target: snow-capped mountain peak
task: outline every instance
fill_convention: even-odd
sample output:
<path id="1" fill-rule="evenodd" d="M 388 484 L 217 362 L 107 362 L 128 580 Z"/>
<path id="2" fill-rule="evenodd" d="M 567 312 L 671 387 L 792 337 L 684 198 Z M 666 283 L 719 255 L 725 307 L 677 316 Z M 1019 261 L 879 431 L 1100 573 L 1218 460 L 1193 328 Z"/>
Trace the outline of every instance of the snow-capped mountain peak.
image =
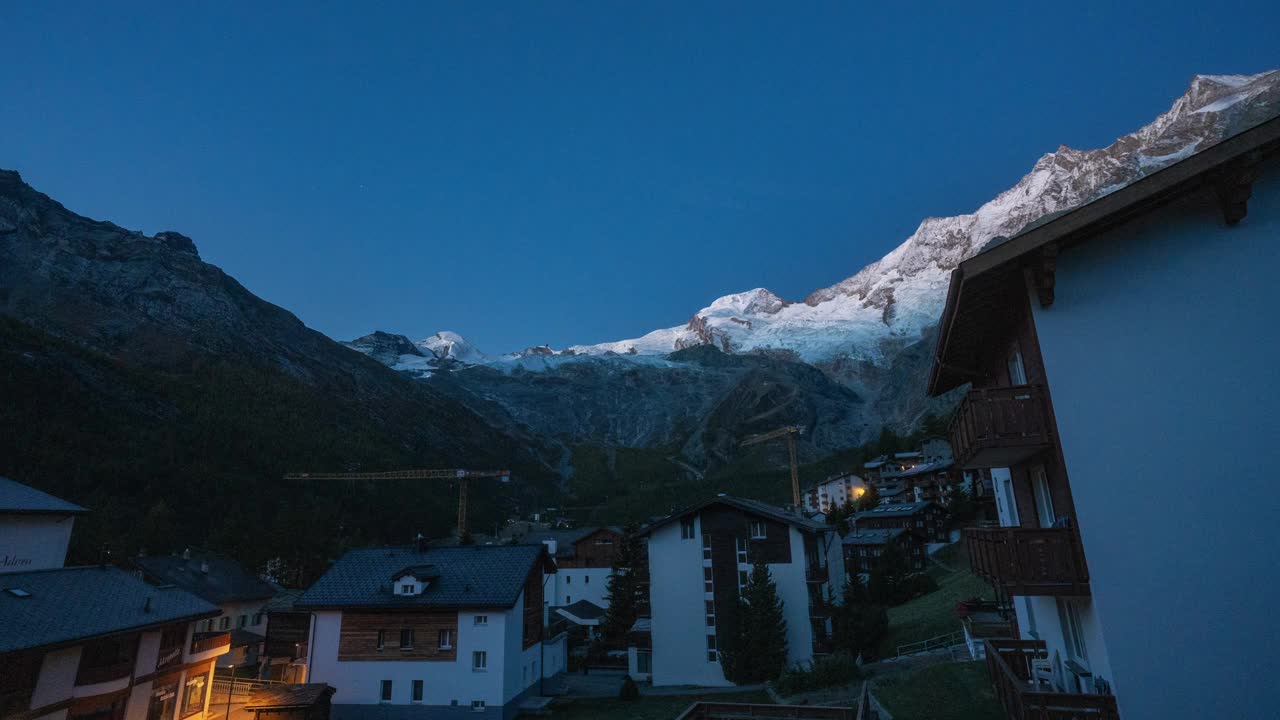
<path id="1" fill-rule="evenodd" d="M 480 364 L 488 361 L 489 357 L 478 349 L 459 334 L 451 331 L 441 331 L 418 342 L 417 346 L 432 354 L 437 358 L 443 360 L 450 360 L 470 364 Z"/>

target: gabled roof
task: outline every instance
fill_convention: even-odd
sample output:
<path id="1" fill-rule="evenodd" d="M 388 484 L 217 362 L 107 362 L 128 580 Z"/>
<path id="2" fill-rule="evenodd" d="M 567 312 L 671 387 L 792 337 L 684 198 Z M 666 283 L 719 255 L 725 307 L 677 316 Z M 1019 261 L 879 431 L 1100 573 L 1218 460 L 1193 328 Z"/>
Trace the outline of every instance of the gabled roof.
<path id="1" fill-rule="evenodd" d="M 144 556 L 136 558 L 134 562 L 147 578 L 159 583 L 176 585 L 216 604 L 271 599 L 276 593 L 278 588 L 251 574 L 235 561 L 219 555 L 192 553 L 190 559 L 185 559 L 181 556 Z M 208 572 L 201 570 L 207 562 Z"/>
<path id="2" fill-rule="evenodd" d="M 579 625 L 597 625 L 606 614 L 605 609 L 587 600 L 580 600 L 567 606 L 556 608 L 556 613 Z"/>
<path id="3" fill-rule="evenodd" d="M 623 528 L 616 526 L 590 526 L 580 528 L 535 530 L 527 533 L 520 538 L 522 543 L 543 543 L 551 541 L 556 541 L 555 557 L 569 557 L 574 555 L 576 550 L 576 544 L 588 537 L 602 530 L 607 530 L 619 534 L 623 534 Z"/>
<path id="4" fill-rule="evenodd" d="M 0 653 L 75 643 L 110 634 L 215 616 L 220 612 L 216 606 L 182 589 L 156 587 L 116 567 L 86 566 L 0 574 Z M 17 588 L 29 596 L 20 597 L 9 590 Z"/>
<path id="5" fill-rule="evenodd" d="M 276 594 L 272 599 L 268 601 L 264 607 L 264 611 L 269 613 L 274 612 L 294 612 L 294 604 L 302 595 L 304 591 L 300 589 L 278 589 Z"/>
<path id="6" fill-rule="evenodd" d="M 842 539 L 842 544 L 856 546 L 868 546 L 883 545 L 897 538 L 907 531 L 902 528 L 894 528 L 892 529 L 859 529 L 848 533 Z"/>
<path id="7" fill-rule="evenodd" d="M 1106 231 L 1207 186 L 1240 161 L 1256 162 L 1280 152 L 1280 116 L 1246 130 L 1080 207 L 1040 218 L 1009 239 L 996 238 L 976 255 L 964 261 L 952 272 L 928 383 L 928 393 L 936 396 L 973 380 L 985 351 L 1007 335 L 1014 321 L 1007 309 L 1026 305 L 1023 269 L 1048 252 L 1052 255 L 1062 248 L 1090 241 Z"/>
<path id="8" fill-rule="evenodd" d="M 75 515 L 87 513 L 87 509 L 0 475 L 0 514 L 38 514 Z"/>
<path id="9" fill-rule="evenodd" d="M 686 516 L 697 513 L 704 509 L 717 504 L 724 505 L 740 510 L 746 513 L 784 523 L 803 531 L 810 532 L 829 530 L 826 524 L 786 509 L 755 500 L 721 494 L 699 504 L 664 517 L 641 529 L 640 534 L 646 535 L 659 528 Z"/>
<path id="10" fill-rule="evenodd" d="M 942 507 L 931 501 L 923 501 L 914 503 L 885 505 L 878 506 L 870 510 L 858 512 L 853 515 L 854 519 L 881 517 L 910 517 L 923 511 L 929 506 Z"/>
<path id="11" fill-rule="evenodd" d="M 932 463 L 924 463 L 902 471 L 882 473 L 882 477 L 886 479 L 904 478 L 922 475 L 949 469 L 954 465 L 954 460 L 946 460 Z"/>
<path id="12" fill-rule="evenodd" d="M 412 547 L 392 547 L 352 550 L 338 561 L 294 603 L 297 610 L 331 609 L 387 609 L 480 607 L 507 608 L 515 604 L 531 571 L 540 564 L 543 572 L 554 572 L 555 568 L 542 544 L 503 545 L 438 547 L 419 551 Z M 389 578 L 401 568 L 431 565 L 436 578 L 422 593 L 415 595 L 394 595 Z"/>
<path id="13" fill-rule="evenodd" d="M 433 579 L 438 576 L 435 566 L 430 564 L 419 564 L 405 567 L 398 570 L 391 575 L 390 579 L 393 583 L 406 576 L 411 576 L 418 580 Z"/>

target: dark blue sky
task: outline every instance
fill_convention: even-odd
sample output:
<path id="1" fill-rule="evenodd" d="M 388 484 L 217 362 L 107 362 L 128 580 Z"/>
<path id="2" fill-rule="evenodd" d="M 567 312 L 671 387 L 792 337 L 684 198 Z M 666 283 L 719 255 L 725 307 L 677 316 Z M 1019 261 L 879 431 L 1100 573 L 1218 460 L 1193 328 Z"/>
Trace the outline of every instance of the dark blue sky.
<path id="1" fill-rule="evenodd" d="M 6 3 L 0 14 L 0 162 L 77 212 L 150 233 L 171 228 L 192 236 L 207 259 L 325 333 L 342 340 L 379 328 L 421 337 L 442 329 L 455 329 L 489 352 L 617 339 L 680 323 L 719 295 L 764 286 L 792 300 L 849 276 L 905 239 L 924 216 L 968 212 L 1018 179 L 1040 155 L 1061 145 L 1102 146 L 1164 111 L 1196 73 L 1254 73 L 1280 66 L 1280 3 L 1135 3 L 1132 11 L 1059 8 L 986 9 L 967 2 L 880 11 L 813 3 L 678 3 L 409 3 L 405 5 L 240 3 Z"/>

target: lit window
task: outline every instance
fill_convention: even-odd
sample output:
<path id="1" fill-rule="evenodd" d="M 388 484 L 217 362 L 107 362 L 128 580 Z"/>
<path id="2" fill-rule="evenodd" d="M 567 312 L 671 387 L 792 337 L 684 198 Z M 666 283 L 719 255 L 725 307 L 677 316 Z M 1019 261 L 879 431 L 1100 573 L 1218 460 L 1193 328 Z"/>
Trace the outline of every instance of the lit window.
<path id="1" fill-rule="evenodd" d="M 473 651 L 473 671 L 482 671 L 487 670 L 487 651 Z"/>

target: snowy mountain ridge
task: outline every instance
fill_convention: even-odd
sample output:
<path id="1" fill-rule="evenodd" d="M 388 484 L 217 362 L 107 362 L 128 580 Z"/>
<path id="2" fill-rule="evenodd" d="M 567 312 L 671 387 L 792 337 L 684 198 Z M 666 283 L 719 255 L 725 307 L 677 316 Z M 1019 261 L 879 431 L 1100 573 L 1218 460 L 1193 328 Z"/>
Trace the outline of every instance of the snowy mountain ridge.
<path id="1" fill-rule="evenodd" d="M 655 330 L 637 338 L 594 344 L 574 345 L 560 352 L 541 347 L 488 359 L 481 353 L 452 355 L 461 362 L 510 364 L 513 359 L 535 355 L 662 355 L 695 345 L 713 345 L 725 352 L 776 350 L 793 352 L 806 362 L 821 363 L 844 358 L 884 365 L 901 346 L 918 340 L 940 317 L 951 270 L 997 236 L 1011 236 L 1040 217 L 1083 205 L 1280 113 L 1280 70 L 1251 75 L 1198 75 L 1172 107 L 1147 125 L 1102 149 L 1080 150 L 1063 146 L 1041 157 L 1018 183 L 968 215 L 925 218 L 911 236 L 879 260 L 833 286 L 817 290 L 799 302 L 786 301 L 763 287 L 722 297 L 692 315 L 687 324 Z"/>

